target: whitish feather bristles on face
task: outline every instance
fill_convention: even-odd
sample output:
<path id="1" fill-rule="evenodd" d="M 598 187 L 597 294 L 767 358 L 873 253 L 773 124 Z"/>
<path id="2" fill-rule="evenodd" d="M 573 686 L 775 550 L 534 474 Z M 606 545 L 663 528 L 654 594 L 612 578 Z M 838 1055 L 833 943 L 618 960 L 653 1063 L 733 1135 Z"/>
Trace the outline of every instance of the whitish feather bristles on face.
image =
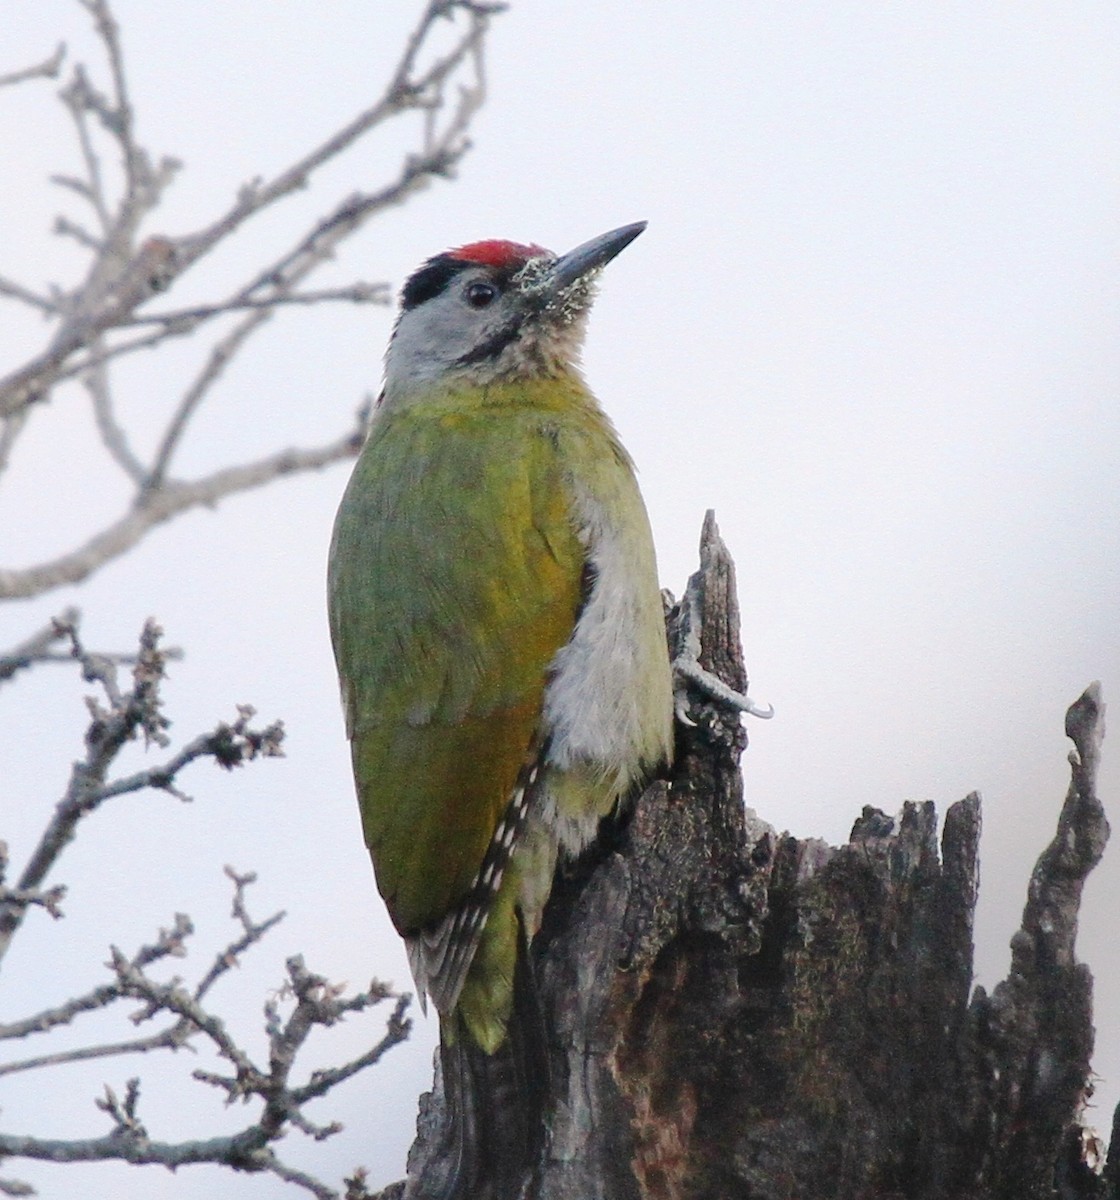
<path id="1" fill-rule="evenodd" d="M 553 375 L 576 369 L 598 270 L 645 228 L 643 222 L 595 240 L 560 258 L 538 245 L 499 240 L 474 242 L 429 259 L 409 278 L 401 293 L 401 310 L 386 354 L 385 401 L 392 405 L 438 380 L 478 385 L 495 380 Z"/>

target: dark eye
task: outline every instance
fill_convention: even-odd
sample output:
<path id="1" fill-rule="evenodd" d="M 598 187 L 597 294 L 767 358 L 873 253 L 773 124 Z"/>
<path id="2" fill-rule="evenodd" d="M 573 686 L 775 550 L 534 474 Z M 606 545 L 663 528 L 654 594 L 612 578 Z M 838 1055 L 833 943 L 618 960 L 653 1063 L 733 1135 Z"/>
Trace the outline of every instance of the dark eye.
<path id="1" fill-rule="evenodd" d="M 482 281 L 476 281 L 469 284 L 466 289 L 465 294 L 468 304 L 477 309 L 485 308 L 498 296 L 498 289 L 492 284 Z"/>

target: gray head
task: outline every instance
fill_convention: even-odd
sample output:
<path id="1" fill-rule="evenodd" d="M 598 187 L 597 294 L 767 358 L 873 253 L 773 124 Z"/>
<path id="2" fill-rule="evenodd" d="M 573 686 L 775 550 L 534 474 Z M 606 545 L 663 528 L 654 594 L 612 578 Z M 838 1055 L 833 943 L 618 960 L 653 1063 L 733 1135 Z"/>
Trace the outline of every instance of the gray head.
<path id="1" fill-rule="evenodd" d="M 638 222 L 600 236 L 559 257 L 541 247 L 498 240 L 476 242 L 439 255 L 425 262 L 407 281 L 401 293 L 401 310 L 386 354 L 385 397 L 399 398 L 446 379 L 478 384 L 501 378 L 559 373 L 574 367 L 582 344 L 586 316 L 594 296 L 594 281 L 600 269 L 640 234 L 646 222 Z"/>

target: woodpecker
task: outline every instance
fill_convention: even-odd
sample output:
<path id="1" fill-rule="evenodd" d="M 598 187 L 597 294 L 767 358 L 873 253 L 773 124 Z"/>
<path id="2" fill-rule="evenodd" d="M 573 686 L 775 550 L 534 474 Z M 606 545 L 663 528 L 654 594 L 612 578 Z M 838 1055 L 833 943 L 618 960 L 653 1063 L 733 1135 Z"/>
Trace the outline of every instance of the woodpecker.
<path id="1" fill-rule="evenodd" d="M 538 930 L 558 861 L 578 855 L 596 834 L 601 819 L 672 756 L 673 694 L 652 536 L 631 459 L 581 374 L 579 358 L 597 275 L 646 228 L 643 221 L 602 235 L 559 257 L 537 245 L 498 240 L 474 242 L 430 258 L 407 280 L 386 355 L 383 391 L 336 519 L 329 560 L 329 615 L 364 832 L 380 893 L 405 944 L 418 992 L 430 998 L 440 1017 L 444 1085 L 456 1130 L 458 1165 L 422 1195 L 506 1198 L 491 1178 L 540 1148 L 532 1097 L 483 1095 L 492 1086 L 531 1091 L 548 1065 L 532 1007 L 518 999 L 531 984 L 526 948 Z M 515 1133 L 494 1135 L 489 1153 L 470 1146 L 496 1109 L 513 1105 Z"/>

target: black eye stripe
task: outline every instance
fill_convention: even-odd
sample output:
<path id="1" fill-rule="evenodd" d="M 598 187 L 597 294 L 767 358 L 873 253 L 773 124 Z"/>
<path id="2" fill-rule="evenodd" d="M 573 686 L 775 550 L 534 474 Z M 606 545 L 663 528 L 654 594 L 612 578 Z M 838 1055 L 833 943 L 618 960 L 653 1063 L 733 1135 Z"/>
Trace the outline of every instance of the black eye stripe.
<path id="1" fill-rule="evenodd" d="M 445 290 L 449 283 L 470 265 L 447 255 L 440 255 L 426 262 L 408 279 L 401 292 L 401 305 L 403 312 L 411 309 L 435 297 Z"/>
<path id="2" fill-rule="evenodd" d="M 408 311 L 434 298 L 444 292 L 464 271 L 480 269 L 480 264 L 456 258 L 449 254 L 441 254 L 429 260 L 416 270 L 403 286 L 400 297 L 401 311 Z M 490 282 L 500 293 L 523 266 L 516 261 L 507 267 L 487 268 Z"/>

